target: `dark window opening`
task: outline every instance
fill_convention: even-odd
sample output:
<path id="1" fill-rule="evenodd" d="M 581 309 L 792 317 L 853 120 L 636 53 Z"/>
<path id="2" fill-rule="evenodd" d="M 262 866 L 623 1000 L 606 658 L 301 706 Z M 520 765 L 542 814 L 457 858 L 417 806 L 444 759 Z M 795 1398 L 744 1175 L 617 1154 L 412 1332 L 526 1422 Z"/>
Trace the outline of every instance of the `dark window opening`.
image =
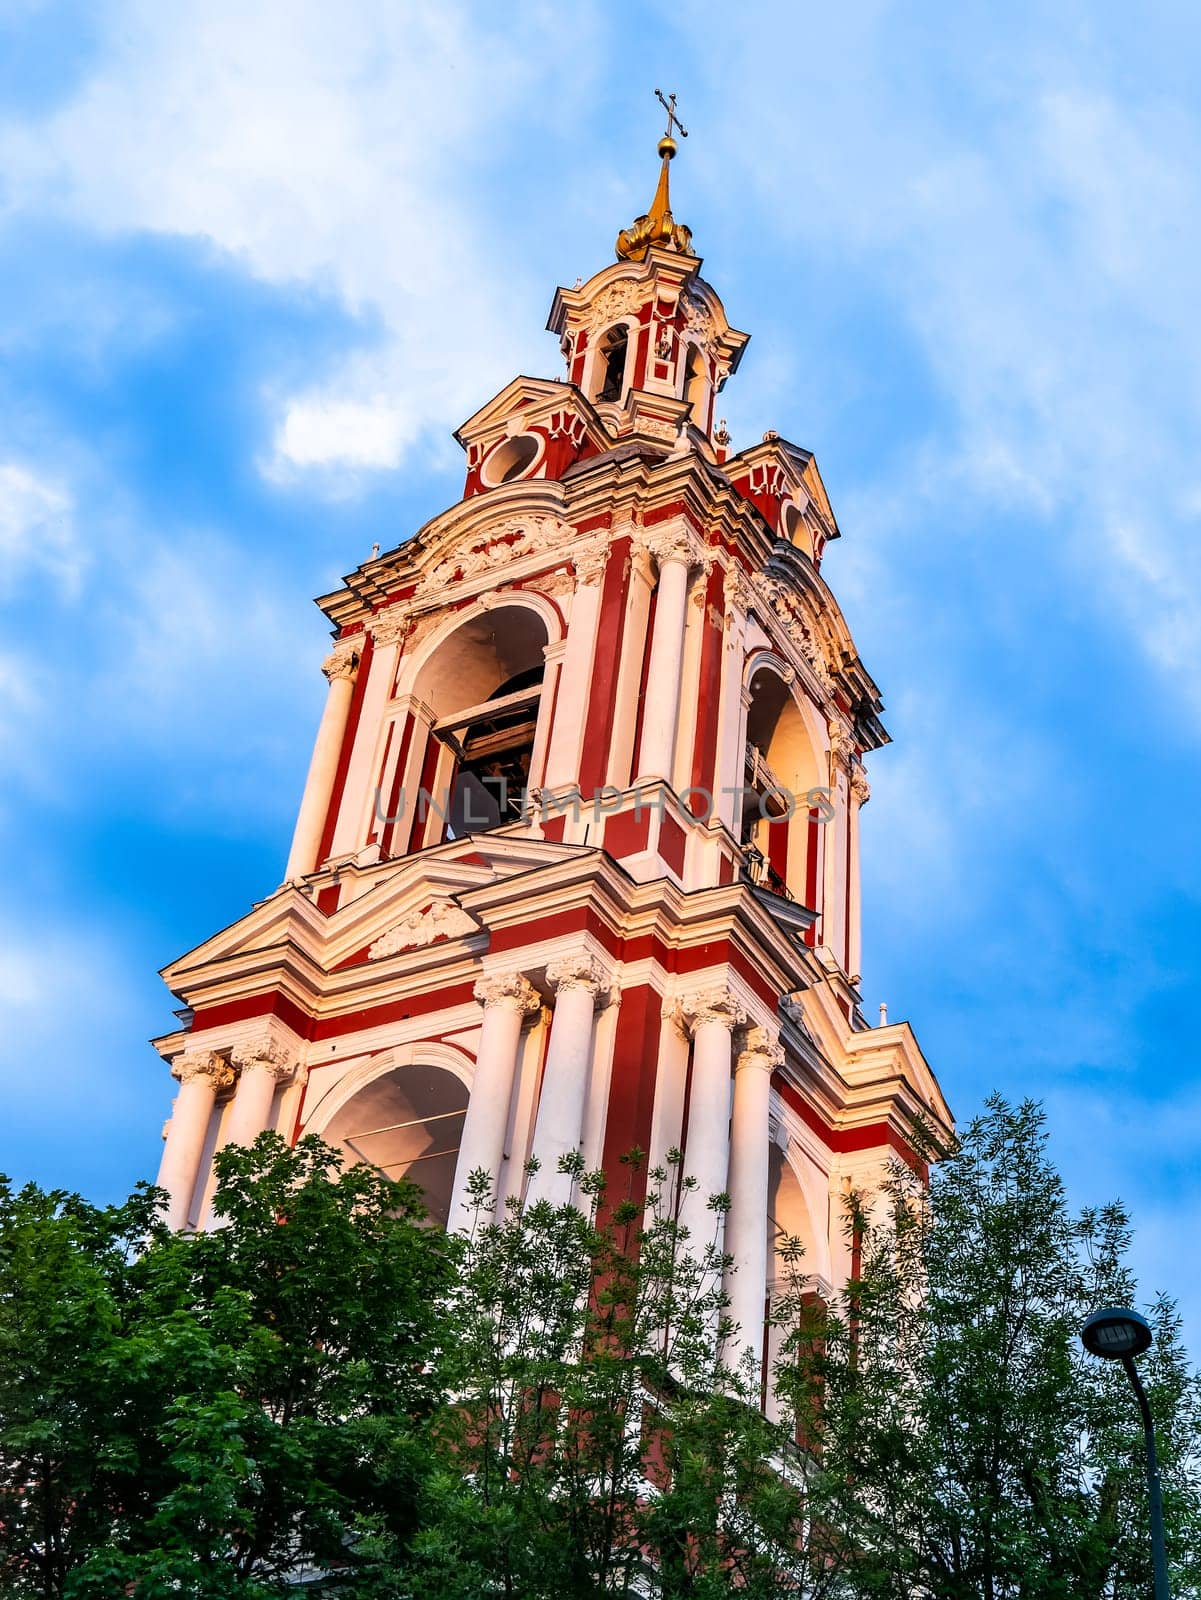
<path id="1" fill-rule="evenodd" d="M 600 353 L 603 364 L 603 377 L 597 396 L 598 401 L 620 401 L 623 393 L 628 346 L 628 330 L 624 326 L 614 329 L 607 335 L 601 346 Z"/>
<path id="2" fill-rule="evenodd" d="M 449 816 L 449 836 L 458 837 L 523 820 L 538 713 L 543 669 L 542 665 L 517 674 L 498 687 L 483 705 L 471 708 L 453 724 L 444 724 L 438 733 L 452 746 L 458 758 Z M 496 710 L 489 713 L 485 708 L 495 702 Z"/>

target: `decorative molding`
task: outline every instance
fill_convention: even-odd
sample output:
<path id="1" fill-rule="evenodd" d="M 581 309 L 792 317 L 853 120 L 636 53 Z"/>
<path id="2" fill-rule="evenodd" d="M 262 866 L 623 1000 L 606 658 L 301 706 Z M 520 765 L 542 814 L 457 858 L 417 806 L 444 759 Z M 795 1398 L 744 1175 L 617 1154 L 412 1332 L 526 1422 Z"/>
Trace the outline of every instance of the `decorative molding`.
<path id="1" fill-rule="evenodd" d="M 530 580 L 527 587 L 529 592 L 535 592 L 549 598 L 554 599 L 573 592 L 576 587 L 576 577 L 566 568 L 561 567 L 544 576 L 540 576 Z"/>
<path id="2" fill-rule="evenodd" d="M 284 1083 L 292 1077 L 296 1064 L 292 1055 L 281 1042 L 267 1035 L 252 1041 L 244 1041 L 233 1046 L 230 1053 L 231 1064 L 240 1072 L 244 1073 L 253 1068 L 260 1068 L 269 1072 L 277 1083 Z"/>
<path id="3" fill-rule="evenodd" d="M 839 769 L 850 764 L 853 753 L 853 744 L 850 734 L 838 719 L 830 718 L 827 723 L 827 729 L 829 740 L 829 755 L 831 778 L 832 782 Z"/>
<path id="4" fill-rule="evenodd" d="M 406 949 L 427 946 L 442 938 L 452 939 L 478 931 L 478 925 L 471 917 L 450 899 L 441 898 L 433 900 L 428 907 L 414 911 L 369 947 L 368 958 L 374 960 L 389 956 Z"/>
<path id="5" fill-rule="evenodd" d="M 871 788 L 865 772 L 862 766 L 857 765 L 852 768 L 851 779 L 851 792 L 856 802 L 861 806 L 867 803 L 871 795 Z"/>
<path id="6" fill-rule="evenodd" d="M 339 678 L 351 678 L 357 669 L 360 659 L 360 647 L 358 642 L 338 644 L 322 662 L 321 669 L 330 683 Z"/>
<path id="7" fill-rule="evenodd" d="M 609 548 L 607 542 L 601 542 L 573 553 L 572 563 L 579 586 L 597 582 L 603 577 L 609 557 Z"/>
<path id="8" fill-rule="evenodd" d="M 744 1045 L 736 1058 L 735 1071 L 748 1070 L 763 1070 L 770 1073 L 783 1065 L 785 1060 L 785 1051 L 774 1034 L 759 1025 L 747 1029 Z"/>
<path id="9" fill-rule="evenodd" d="M 412 626 L 412 617 L 401 607 L 393 607 L 377 616 L 371 623 L 371 631 L 376 648 L 382 648 L 398 644 L 408 635 Z"/>
<path id="10" fill-rule="evenodd" d="M 694 1036 L 698 1028 L 709 1023 L 717 1023 L 732 1031 L 746 1024 L 747 1014 L 744 1008 L 728 989 L 723 986 L 713 988 L 683 999 L 681 1003 L 681 1015 L 688 1033 Z"/>
<path id="11" fill-rule="evenodd" d="M 198 1077 L 208 1078 L 214 1095 L 233 1086 L 235 1078 L 234 1070 L 224 1058 L 212 1050 L 197 1050 L 178 1056 L 171 1066 L 171 1073 L 183 1086 Z"/>
<path id="12" fill-rule="evenodd" d="M 825 687 L 832 686 L 832 677 L 829 665 L 815 635 L 811 621 L 798 597 L 781 580 L 760 575 L 755 586 L 757 592 L 772 614 L 781 624 L 785 633 Z"/>
<path id="13" fill-rule="evenodd" d="M 586 990 L 593 996 L 594 1002 L 609 995 L 611 981 L 604 968 L 592 957 L 586 954 L 576 954 L 563 957 L 549 965 L 546 970 L 547 981 L 558 994 L 567 989 L 577 988 Z"/>
<path id="14" fill-rule="evenodd" d="M 486 1008 L 502 1006 L 516 1010 L 524 1016 L 536 1015 L 542 1008 L 542 1000 L 537 990 L 520 972 L 487 975 L 476 982 L 473 991 L 475 999 Z"/>
<path id="15" fill-rule="evenodd" d="M 680 301 L 680 307 L 683 314 L 685 328 L 707 347 L 717 339 L 717 326 L 711 313 L 701 297 L 690 291 L 686 291 Z"/>
<path id="16" fill-rule="evenodd" d="M 641 279 L 624 279 L 603 289 L 586 311 L 583 326 L 592 334 L 602 333 L 620 319 L 640 311 L 646 302 L 650 291 L 647 282 Z"/>
<path id="17" fill-rule="evenodd" d="M 702 558 L 695 539 L 686 529 L 668 527 L 653 532 L 646 537 L 646 546 L 661 568 L 668 562 L 675 561 L 690 567 L 698 563 Z"/>
<path id="18" fill-rule="evenodd" d="M 546 549 L 556 548 L 574 537 L 576 530 L 560 519 L 546 514 L 504 519 L 491 525 L 481 538 L 478 531 L 464 537 L 462 544 L 441 560 L 422 577 L 415 590 L 414 599 L 420 600 L 478 576 L 510 565 L 513 560 Z"/>
<path id="19" fill-rule="evenodd" d="M 789 1021 L 806 1039 L 813 1043 L 813 1038 L 806 1020 L 801 1000 L 795 994 L 782 997 L 779 1004 L 779 1009 L 783 1017 Z"/>
<path id="20" fill-rule="evenodd" d="M 445 608 L 439 607 L 416 616 L 410 616 L 408 622 L 408 630 L 405 637 L 406 648 L 411 651 L 442 624 L 447 614 Z"/>

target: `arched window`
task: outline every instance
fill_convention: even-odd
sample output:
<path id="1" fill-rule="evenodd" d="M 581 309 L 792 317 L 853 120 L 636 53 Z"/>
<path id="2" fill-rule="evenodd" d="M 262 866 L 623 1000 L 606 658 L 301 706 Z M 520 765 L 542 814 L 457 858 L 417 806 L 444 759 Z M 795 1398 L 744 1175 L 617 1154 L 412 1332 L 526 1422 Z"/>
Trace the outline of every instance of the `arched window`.
<path id="1" fill-rule="evenodd" d="M 369 1082 L 336 1112 L 321 1132 L 324 1140 L 341 1151 L 348 1165 L 365 1162 L 393 1180 L 406 1179 L 415 1183 L 422 1191 L 432 1222 L 445 1229 L 449 1213 L 457 1157 L 468 1100 L 468 1088 L 453 1072 L 434 1065 L 413 1064 L 394 1068 Z"/>
<path id="2" fill-rule="evenodd" d="M 536 729 L 544 667 L 540 664 L 520 672 L 502 683 L 466 725 L 444 732 L 445 738 L 454 738 L 458 760 L 448 830 L 454 838 L 522 820 Z"/>
<path id="3" fill-rule="evenodd" d="M 689 345 L 685 368 L 683 397 L 691 406 L 691 422 L 699 428 L 705 429 L 708 419 L 709 384 L 704 353 L 695 345 Z"/>
<path id="4" fill-rule="evenodd" d="M 435 711 L 431 751 L 424 765 L 427 778 L 433 774 L 440 827 L 431 826 L 420 838 L 425 846 L 522 820 L 540 709 L 547 630 L 541 615 L 525 605 L 499 605 L 469 620 L 447 637 L 419 671 L 413 693 Z M 420 795 L 413 798 L 420 821 Z"/>
<path id="5" fill-rule="evenodd" d="M 752 676 L 746 731 L 746 761 L 740 838 L 749 875 L 771 891 L 809 905 L 816 888 L 810 868 L 816 864 L 817 838 L 804 796 L 822 783 L 821 770 L 798 706 L 782 676 L 766 665 Z"/>
<path id="6" fill-rule="evenodd" d="M 595 399 L 604 402 L 618 402 L 623 398 L 629 338 L 628 329 L 623 323 L 611 329 L 602 339 L 598 347 L 597 357 L 598 363 Z"/>

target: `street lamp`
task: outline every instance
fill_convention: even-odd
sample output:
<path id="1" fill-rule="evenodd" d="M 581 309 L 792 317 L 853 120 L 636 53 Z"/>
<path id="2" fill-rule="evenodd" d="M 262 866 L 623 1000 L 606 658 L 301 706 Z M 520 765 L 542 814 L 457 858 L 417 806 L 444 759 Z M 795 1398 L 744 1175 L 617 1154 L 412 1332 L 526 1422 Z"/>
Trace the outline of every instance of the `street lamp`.
<path id="1" fill-rule="evenodd" d="M 1146 1394 L 1133 1358 L 1146 1351 L 1152 1343 L 1152 1331 L 1146 1320 L 1134 1311 L 1107 1307 L 1090 1316 L 1081 1328 L 1081 1339 L 1086 1350 L 1098 1357 L 1120 1360 L 1135 1392 L 1144 1425 L 1153 1553 L 1155 1600 L 1170 1600 L 1163 1520 L 1161 1489 L 1152 1416 Z"/>

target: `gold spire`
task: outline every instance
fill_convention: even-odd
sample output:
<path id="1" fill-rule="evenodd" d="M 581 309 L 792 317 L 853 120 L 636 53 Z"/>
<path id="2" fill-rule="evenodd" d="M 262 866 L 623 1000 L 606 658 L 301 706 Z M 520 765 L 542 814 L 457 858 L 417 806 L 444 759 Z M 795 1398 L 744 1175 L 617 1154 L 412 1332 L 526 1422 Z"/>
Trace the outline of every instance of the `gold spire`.
<path id="1" fill-rule="evenodd" d="M 661 168 L 654 198 L 649 213 L 638 217 L 630 228 L 622 230 L 618 235 L 615 248 L 618 260 L 643 261 L 651 247 L 668 248 L 684 254 L 691 254 L 691 230 L 673 219 L 670 207 L 669 184 L 669 164 L 679 149 L 672 133 L 677 127 L 682 138 L 688 134 L 675 112 L 676 94 L 665 97 L 657 87 L 654 93 L 668 112 L 667 129 L 658 146 Z"/>

